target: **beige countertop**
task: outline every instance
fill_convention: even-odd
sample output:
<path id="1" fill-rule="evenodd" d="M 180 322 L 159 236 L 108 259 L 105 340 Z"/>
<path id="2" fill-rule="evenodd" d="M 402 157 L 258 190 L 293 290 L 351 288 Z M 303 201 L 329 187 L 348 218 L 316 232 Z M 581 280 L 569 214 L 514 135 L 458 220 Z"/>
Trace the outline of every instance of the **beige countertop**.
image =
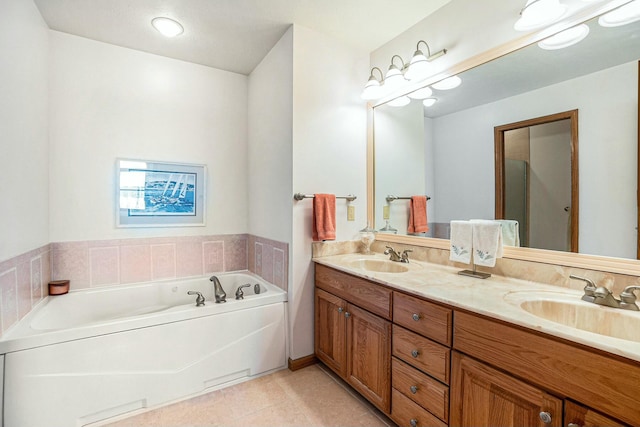
<path id="1" fill-rule="evenodd" d="M 314 262 L 382 284 L 402 291 L 500 320 L 582 344 L 640 362 L 640 312 L 605 307 L 580 300 L 583 292 L 570 289 L 529 281 L 495 276 L 485 279 L 480 279 L 457 274 L 460 269 L 427 262 L 415 261 L 401 265 L 408 267 L 408 271 L 396 273 L 376 272 L 353 266 L 361 259 L 388 260 L 387 256 L 380 254 L 365 255 L 356 253 L 315 257 Z M 561 314 L 564 322 L 572 322 L 571 316 L 579 316 L 581 311 L 588 310 L 590 319 L 577 319 L 606 331 L 607 336 L 558 323 L 530 313 L 520 306 L 531 300 L 545 300 L 569 304 Z M 627 338 L 617 338 L 609 335 Z"/>

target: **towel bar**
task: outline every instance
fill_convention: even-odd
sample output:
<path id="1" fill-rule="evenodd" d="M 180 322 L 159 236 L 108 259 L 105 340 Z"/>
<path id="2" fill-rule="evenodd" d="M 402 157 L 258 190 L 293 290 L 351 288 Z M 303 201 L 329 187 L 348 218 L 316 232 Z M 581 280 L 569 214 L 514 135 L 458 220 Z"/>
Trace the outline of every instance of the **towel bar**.
<path id="1" fill-rule="evenodd" d="M 400 199 L 411 199 L 411 197 L 401 197 L 392 195 L 388 195 L 385 200 L 389 203 L 395 200 Z M 430 196 L 426 196 L 426 199 L 429 200 L 431 199 Z"/>
<path id="2" fill-rule="evenodd" d="M 312 198 L 316 197 L 313 194 L 309 195 L 301 193 L 295 193 L 294 195 L 294 199 L 298 201 L 302 200 L 305 198 Z M 357 197 L 353 195 L 348 195 L 346 196 L 336 196 L 337 199 L 345 199 L 349 201 L 349 202 L 354 201 Z"/>

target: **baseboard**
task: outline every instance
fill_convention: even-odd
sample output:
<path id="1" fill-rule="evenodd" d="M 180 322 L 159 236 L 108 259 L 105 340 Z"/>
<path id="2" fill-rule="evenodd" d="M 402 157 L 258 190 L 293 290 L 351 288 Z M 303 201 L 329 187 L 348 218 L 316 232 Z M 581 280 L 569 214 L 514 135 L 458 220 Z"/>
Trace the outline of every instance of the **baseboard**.
<path id="1" fill-rule="evenodd" d="M 290 358 L 288 360 L 288 366 L 289 370 L 294 371 L 310 366 L 319 362 L 315 354 L 312 354 L 307 356 L 300 358 L 294 360 Z"/>

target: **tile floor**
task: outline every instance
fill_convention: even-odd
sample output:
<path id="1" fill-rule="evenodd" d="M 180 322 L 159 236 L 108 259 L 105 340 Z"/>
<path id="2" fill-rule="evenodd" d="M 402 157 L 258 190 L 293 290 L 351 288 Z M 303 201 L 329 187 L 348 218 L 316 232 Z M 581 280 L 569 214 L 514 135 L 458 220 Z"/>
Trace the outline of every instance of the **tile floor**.
<path id="1" fill-rule="evenodd" d="M 323 365 L 317 364 L 293 372 L 286 369 L 272 374 L 139 414 L 105 425 L 109 427 L 203 427 L 226 426 L 307 426 L 311 427 L 332 426 L 345 426 L 390 427 L 396 425 L 351 389 Z"/>

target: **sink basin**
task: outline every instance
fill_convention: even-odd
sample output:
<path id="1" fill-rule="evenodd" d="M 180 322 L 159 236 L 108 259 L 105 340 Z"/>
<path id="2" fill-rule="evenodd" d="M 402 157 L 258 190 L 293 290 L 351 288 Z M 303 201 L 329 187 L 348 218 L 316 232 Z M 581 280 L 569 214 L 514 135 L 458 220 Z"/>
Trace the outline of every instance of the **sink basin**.
<path id="1" fill-rule="evenodd" d="M 580 296 L 550 293 L 546 294 L 535 294 L 517 297 L 520 301 L 520 307 L 527 312 L 542 319 L 566 326 L 601 335 L 640 343 L 640 312 L 605 307 L 580 300 Z"/>
<path id="2" fill-rule="evenodd" d="M 395 273 L 400 273 L 408 271 L 409 267 L 405 264 L 400 263 L 387 260 L 371 259 L 358 259 L 349 262 L 348 264 L 350 268 L 361 269 L 372 272 Z"/>

